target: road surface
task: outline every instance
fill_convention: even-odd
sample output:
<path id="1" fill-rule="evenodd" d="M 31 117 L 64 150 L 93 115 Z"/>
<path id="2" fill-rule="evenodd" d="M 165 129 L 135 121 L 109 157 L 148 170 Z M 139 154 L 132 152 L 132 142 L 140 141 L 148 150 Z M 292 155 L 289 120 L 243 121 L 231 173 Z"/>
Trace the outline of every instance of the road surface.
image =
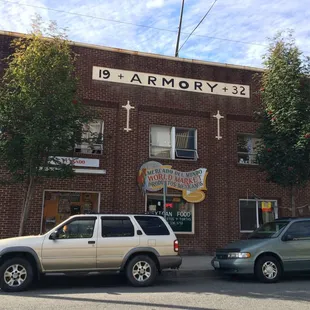
<path id="1" fill-rule="evenodd" d="M 136 288 L 129 286 L 121 276 L 98 276 L 78 277 L 53 277 L 46 278 L 29 291 L 16 294 L 11 294 L 0 291 L 0 310 L 16 309 L 27 310 L 52 310 L 56 309 L 67 310 L 75 309 L 92 310 L 105 309 L 112 310 L 133 309 L 137 310 L 144 309 L 153 310 L 161 309 L 228 310 L 238 309 L 263 310 L 284 310 L 288 309 L 303 310 L 310 310 L 310 276 L 285 279 L 281 282 L 276 284 L 261 284 L 252 279 L 240 279 L 234 280 L 216 277 L 200 278 L 161 278 L 155 286 L 146 288 Z"/>

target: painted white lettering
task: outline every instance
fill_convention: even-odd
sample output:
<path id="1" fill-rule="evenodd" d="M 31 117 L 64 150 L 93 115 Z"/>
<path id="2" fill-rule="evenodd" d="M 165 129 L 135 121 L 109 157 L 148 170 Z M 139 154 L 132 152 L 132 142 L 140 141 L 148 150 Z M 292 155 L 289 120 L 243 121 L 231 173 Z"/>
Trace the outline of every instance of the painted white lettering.
<path id="1" fill-rule="evenodd" d="M 156 86 L 156 83 L 155 83 L 157 79 L 156 77 L 152 76 L 148 76 L 148 82 L 149 86 L 151 83 L 155 86 Z"/>
<path id="2" fill-rule="evenodd" d="M 134 74 L 134 75 L 131 80 L 130 82 L 132 83 L 133 82 L 139 82 L 141 85 L 142 83 L 140 79 L 138 74 Z"/>
<path id="3" fill-rule="evenodd" d="M 211 91 L 212 93 L 214 89 L 218 84 L 214 84 L 213 86 L 207 82 L 207 85 L 210 87 Z"/>
<path id="4" fill-rule="evenodd" d="M 171 84 L 172 87 L 174 87 L 174 79 L 173 78 L 169 80 L 168 80 L 165 78 L 163 78 L 162 81 L 162 86 L 169 85 Z"/>
<path id="5" fill-rule="evenodd" d="M 200 82 L 195 81 L 194 87 L 196 91 L 198 88 L 201 92 L 202 90 L 202 83 Z"/>
<path id="6" fill-rule="evenodd" d="M 188 89 L 189 87 L 189 83 L 185 81 L 180 81 L 179 83 L 179 87 L 182 89 Z"/>

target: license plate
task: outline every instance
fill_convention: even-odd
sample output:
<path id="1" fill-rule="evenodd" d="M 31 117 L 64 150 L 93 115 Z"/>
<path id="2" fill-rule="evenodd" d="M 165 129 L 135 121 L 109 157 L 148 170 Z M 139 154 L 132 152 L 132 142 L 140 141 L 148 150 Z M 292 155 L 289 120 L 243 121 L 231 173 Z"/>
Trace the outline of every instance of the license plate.
<path id="1" fill-rule="evenodd" d="M 218 261 L 214 261 L 214 267 L 216 268 L 220 268 L 220 263 Z"/>

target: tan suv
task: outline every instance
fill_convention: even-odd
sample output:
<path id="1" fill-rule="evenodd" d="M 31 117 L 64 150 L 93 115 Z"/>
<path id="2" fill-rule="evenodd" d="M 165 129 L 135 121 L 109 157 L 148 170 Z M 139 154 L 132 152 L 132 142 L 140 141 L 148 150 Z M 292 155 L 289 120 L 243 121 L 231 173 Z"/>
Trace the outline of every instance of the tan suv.
<path id="1" fill-rule="evenodd" d="M 180 267 L 182 260 L 178 252 L 178 241 L 169 224 L 162 217 L 153 215 L 112 215 L 97 214 L 93 215 L 74 215 L 44 235 L 19 237 L 0 240 L 0 288 L 4 291 L 18 292 L 27 289 L 36 277 L 38 280 L 41 274 L 52 273 L 97 272 L 108 271 L 125 272 L 130 283 L 135 286 L 148 286 L 153 284 L 158 274 L 164 269 L 172 268 L 176 269 Z"/>

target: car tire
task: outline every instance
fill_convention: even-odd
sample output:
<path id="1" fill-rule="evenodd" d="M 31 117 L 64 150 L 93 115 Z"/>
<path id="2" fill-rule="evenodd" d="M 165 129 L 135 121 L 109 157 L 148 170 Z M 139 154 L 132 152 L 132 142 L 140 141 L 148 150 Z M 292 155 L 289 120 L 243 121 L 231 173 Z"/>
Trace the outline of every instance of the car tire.
<path id="1" fill-rule="evenodd" d="M 264 256 L 260 258 L 259 258 L 255 265 L 255 275 L 258 279 L 260 282 L 267 283 L 274 283 L 278 282 L 282 275 L 282 267 L 278 259 L 272 256 Z"/>
<path id="2" fill-rule="evenodd" d="M 28 260 L 21 258 L 17 257 L 8 260 L 3 263 L 0 268 L 0 287 L 3 291 L 8 292 L 18 292 L 22 291 L 27 290 L 33 281 L 33 268 Z"/>
<path id="3" fill-rule="evenodd" d="M 125 272 L 127 278 L 131 285 L 138 287 L 145 287 L 154 284 L 158 274 L 158 270 L 156 265 L 153 259 L 146 255 L 139 255 L 131 259 L 127 265 Z"/>

